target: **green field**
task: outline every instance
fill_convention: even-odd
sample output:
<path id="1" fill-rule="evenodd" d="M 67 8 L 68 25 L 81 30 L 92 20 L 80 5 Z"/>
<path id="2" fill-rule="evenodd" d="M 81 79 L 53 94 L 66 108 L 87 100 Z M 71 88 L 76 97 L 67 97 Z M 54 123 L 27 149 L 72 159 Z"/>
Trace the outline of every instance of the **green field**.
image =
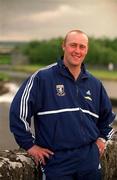
<path id="1" fill-rule="evenodd" d="M 99 79 L 106 80 L 113 80 L 117 81 L 117 71 L 113 71 L 103 70 L 97 70 L 89 69 L 89 70 L 93 75 Z"/>
<path id="2" fill-rule="evenodd" d="M 111 80 L 117 80 L 117 71 L 113 71 L 103 70 L 102 69 L 100 70 L 88 69 L 94 76 L 100 79 Z M 41 68 L 43 68 L 43 66 L 41 65 L 27 65 L 23 66 L 16 66 L 12 67 L 12 70 L 17 71 L 25 72 L 30 73 L 32 73 Z"/>
<path id="3" fill-rule="evenodd" d="M 117 81 L 117 71 L 112 71 L 104 70 L 100 69 L 102 70 L 96 70 L 92 68 L 87 69 L 96 77 L 99 79 L 104 80 L 113 80 Z M 19 66 L 10 66 L 9 69 L 10 71 L 25 72 L 31 74 L 37 70 L 42 68 L 45 66 L 39 65 L 25 65 L 23 66 L 19 65 L 21 66 L 17 65 Z M 5 73 L 0 73 L 0 80 L 4 80 L 9 79 L 8 75 Z"/>
<path id="4" fill-rule="evenodd" d="M 21 66 L 23 65 L 16 65 L 18 66 L 13 66 L 12 65 L 11 70 L 16 71 L 30 73 L 32 73 L 38 70 L 39 69 L 43 68 L 45 66 L 39 65 L 27 65 Z"/>
<path id="5" fill-rule="evenodd" d="M 5 73 L 1 73 L 0 71 L 0 81 L 9 81 L 10 79 L 10 77 Z"/>
<path id="6" fill-rule="evenodd" d="M 0 65 L 3 64 L 10 64 L 11 62 L 11 57 L 8 55 L 0 55 Z"/>

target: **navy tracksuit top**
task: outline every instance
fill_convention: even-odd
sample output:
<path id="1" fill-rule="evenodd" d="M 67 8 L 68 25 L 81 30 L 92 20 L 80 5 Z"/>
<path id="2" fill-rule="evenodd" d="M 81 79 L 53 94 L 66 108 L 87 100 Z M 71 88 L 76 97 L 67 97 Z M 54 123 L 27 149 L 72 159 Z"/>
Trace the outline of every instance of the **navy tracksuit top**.
<path id="1" fill-rule="evenodd" d="M 16 140 L 19 146 L 27 150 L 36 144 L 42 147 L 47 148 L 55 152 L 55 155 L 48 160 L 46 166 L 44 167 L 46 172 L 49 173 L 63 174 L 74 171 L 77 167 L 81 170 L 86 170 L 97 166 L 99 162 L 99 153 L 95 143 L 94 143 L 99 136 L 106 139 L 110 139 L 114 131 L 110 125 L 114 121 L 115 116 L 112 112 L 112 107 L 110 101 L 104 88 L 101 82 L 94 77 L 86 70 L 84 65 L 82 65 L 80 76 L 75 80 L 65 65 L 64 66 L 63 60 L 60 60 L 56 63 L 36 72 L 30 77 L 25 81 L 17 93 L 11 105 L 10 112 L 10 126 L 11 130 L 14 134 Z M 34 136 L 31 132 L 31 120 L 34 116 L 34 121 L 35 131 Z"/>

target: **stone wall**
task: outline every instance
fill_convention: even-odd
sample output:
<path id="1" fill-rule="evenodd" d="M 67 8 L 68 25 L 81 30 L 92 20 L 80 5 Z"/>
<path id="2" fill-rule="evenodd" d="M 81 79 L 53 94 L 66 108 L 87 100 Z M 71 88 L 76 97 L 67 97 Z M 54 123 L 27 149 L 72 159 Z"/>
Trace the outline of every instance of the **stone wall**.
<path id="1" fill-rule="evenodd" d="M 27 155 L 27 153 L 21 150 L 10 151 L 6 150 L 7 151 L 0 151 L 0 180 L 41 180 L 41 173 L 36 169 L 38 169 L 35 165 L 34 161 Z"/>
<path id="2" fill-rule="evenodd" d="M 106 180 L 117 180 L 117 138 L 114 142 L 112 141 L 109 142 L 107 146 L 106 150 L 101 160 L 102 167 L 103 173 L 103 179 Z"/>
<path id="3" fill-rule="evenodd" d="M 7 151 L 0 151 L 0 180 L 30 180 L 41 180 L 41 173 L 39 168 L 37 167 L 36 166 L 32 158 L 27 155 L 27 153 L 21 150 L 9 151 L 5 150 Z M 103 180 L 117 180 L 117 138 L 114 138 L 113 141 L 108 142 L 107 148 L 101 160 L 102 167 L 103 171 Z"/>
<path id="4" fill-rule="evenodd" d="M 7 93 L 9 90 L 5 85 L 5 83 L 1 81 L 0 82 L 0 95 Z"/>

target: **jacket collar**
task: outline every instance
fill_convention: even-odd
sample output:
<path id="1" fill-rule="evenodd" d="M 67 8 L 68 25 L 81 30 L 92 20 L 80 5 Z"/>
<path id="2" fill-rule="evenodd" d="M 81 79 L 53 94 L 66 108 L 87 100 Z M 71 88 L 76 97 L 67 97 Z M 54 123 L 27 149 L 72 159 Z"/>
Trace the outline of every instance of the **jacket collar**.
<path id="1" fill-rule="evenodd" d="M 69 70 L 65 65 L 63 59 L 62 58 L 58 60 L 58 65 L 60 69 L 60 73 L 65 76 L 66 76 L 71 79 L 74 79 L 73 75 L 71 74 Z M 84 64 L 85 63 L 82 63 L 81 70 L 81 72 L 78 78 L 79 79 L 85 79 L 89 77 L 89 73 L 88 73 Z"/>

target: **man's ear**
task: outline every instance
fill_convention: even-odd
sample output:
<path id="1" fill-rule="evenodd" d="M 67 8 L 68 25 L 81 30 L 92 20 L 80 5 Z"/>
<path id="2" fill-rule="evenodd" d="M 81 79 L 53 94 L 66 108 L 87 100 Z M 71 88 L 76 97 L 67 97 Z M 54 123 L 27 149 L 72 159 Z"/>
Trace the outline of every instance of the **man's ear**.
<path id="1" fill-rule="evenodd" d="M 65 48 L 65 45 L 63 41 L 62 46 L 63 52 Z"/>

